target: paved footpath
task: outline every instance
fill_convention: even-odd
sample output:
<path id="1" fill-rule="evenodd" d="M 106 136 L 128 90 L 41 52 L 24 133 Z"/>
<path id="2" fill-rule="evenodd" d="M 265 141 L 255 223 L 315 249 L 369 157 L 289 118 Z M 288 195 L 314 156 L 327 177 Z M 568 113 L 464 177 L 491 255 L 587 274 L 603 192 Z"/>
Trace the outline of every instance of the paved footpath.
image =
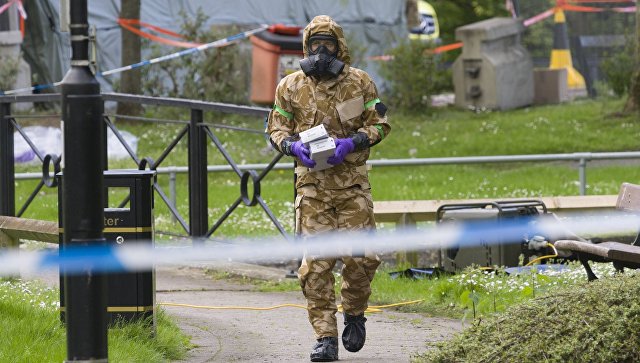
<path id="1" fill-rule="evenodd" d="M 313 334 L 304 309 L 291 307 L 263 311 L 247 310 L 209 310 L 164 306 L 165 310 L 176 319 L 182 330 L 192 336 L 192 342 L 198 345 L 184 362 L 308 362 L 310 349 L 314 342 Z M 386 309 L 380 313 L 367 314 L 367 343 L 359 353 L 350 353 L 340 346 L 339 357 L 341 362 L 408 362 L 413 353 L 426 351 L 426 343 L 444 340 L 463 327 L 459 320 L 425 317 L 419 314 L 402 313 L 392 309 Z M 220 280 L 213 280 L 205 275 L 202 268 L 159 268 L 157 272 L 157 302 L 185 303 L 190 305 L 267 307 L 282 304 L 306 304 L 301 292 L 256 292 L 250 284 L 231 283 Z M 215 269 L 231 271 L 255 278 L 277 279 L 284 278 L 285 270 L 250 265 L 234 264 L 234 266 L 216 266 Z M 343 322 L 339 314 L 340 333 Z"/>
<path id="2" fill-rule="evenodd" d="M 182 307 L 162 306 L 164 310 L 175 319 L 179 327 L 192 338 L 192 343 L 196 345 L 183 362 L 308 362 L 310 349 L 314 342 L 312 330 L 307 320 L 306 312 L 303 308 L 288 307 L 265 311 L 249 310 L 211 310 Z M 257 292 L 252 285 L 213 279 L 205 273 L 205 269 L 229 272 L 233 274 L 268 280 L 285 278 L 285 270 L 253 265 L 234 263 L 186 267 L 163 266 L 156 269 L 156 302 L 225 307 L 232 306 L 267 307 L 283 304 L 306 304 L 301 292 Z M 408 362 L 413 354 L 426 351 L 428 343 L 446 339 L 462 328 L 460 320 L 425 317 L 419 314 L 399 312 L 393 309 L 385 309 L 380 313 L 367 314 L 367 342 L 359 353 L 349 353 L 340 345 L 339 357 L 341 362 Z M 57 275 L 37 277 L 52 285 L 58 285 Z M 342 317 L 339 313 L 339 330 L 342 331 Z"/>

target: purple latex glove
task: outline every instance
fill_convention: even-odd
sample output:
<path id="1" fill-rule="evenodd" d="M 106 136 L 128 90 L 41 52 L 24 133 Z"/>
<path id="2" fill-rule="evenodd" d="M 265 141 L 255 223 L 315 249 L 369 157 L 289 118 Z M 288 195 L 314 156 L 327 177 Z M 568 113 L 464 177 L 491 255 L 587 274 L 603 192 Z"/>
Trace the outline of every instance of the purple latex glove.
<path id="1" fill-rule="evenodd" d="M 335 140 L 336 148 L 333 155 L 327 159 L 328 164 L 337 165 L 343 162 L 346 155 L 354 151 L 355 147 L 354 142 L 352 138 L 339 138 Z"/>
<path id="2" fill-rule="evenodd" d="M 299 158 L 304 166 L 309 168 L 313 168 L 316 166 L 316 162 L 310 158 L 310 152 L 308 148 L 300 141 L 295 141 L 291 146 L 291 150 L 292 154 Z"/>

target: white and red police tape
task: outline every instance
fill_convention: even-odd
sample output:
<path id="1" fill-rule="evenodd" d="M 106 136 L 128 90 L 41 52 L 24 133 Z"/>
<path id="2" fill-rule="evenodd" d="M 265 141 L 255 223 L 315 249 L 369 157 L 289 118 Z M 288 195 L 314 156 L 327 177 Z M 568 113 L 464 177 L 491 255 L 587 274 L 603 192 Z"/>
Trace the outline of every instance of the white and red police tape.
<path id="1" fill-rule="evenodd" d="M 226 46 L 248 37 L 259 32 L 261 32 L 269 28 L 269 25 L 264 25 L 258 28 L 233 35 L 229 37 L 195 47 L 148 60 L 102 72 L 98 72 L 95 76 L 107 76 L 142 67 L 148 65 L 162 62 L 188 55 L 198 53 L 210 48 L 216 48 Z M 17 94 L 30 92 L 57 87 L 61 85 L 62 81 L 49 84 L 4 91 L 0 90 L 0 96 Z"/>

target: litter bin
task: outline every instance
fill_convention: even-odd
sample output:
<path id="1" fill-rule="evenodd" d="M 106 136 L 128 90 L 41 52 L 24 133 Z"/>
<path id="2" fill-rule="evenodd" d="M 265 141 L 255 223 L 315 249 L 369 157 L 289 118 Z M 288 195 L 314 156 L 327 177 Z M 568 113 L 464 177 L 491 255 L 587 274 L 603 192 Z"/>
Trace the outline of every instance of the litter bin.
<path id="1" fill-rule="evenodd" d="M 455 33 L 457 39 L 462 41 L 464 45 L 461 54 L 455 61 L 452 67 L 456 106 L 464 108 L 485 108 L 501 110 L 506 110 L 529 105 L 533 102 L 534 95 L 533 68 L 532 60 L 528 52 L 521 44 L 521 34 L 525 29 L 521 20 L 508 18 L 492 18 L 457 28 Z"/>
<path id="2" fill-rule="evenodd" d="M 253 46 L 252 55 L 251 96 L 251 101 L 258 104 L 273 105 L 276 87 L 279 81 L 287 75 L 299 70 L 299 61 L 303 56 L 302 39 L 301 28 L 297 27 L 275 26 L 274 28 L 253 35 L 250 39 Z"/>
<path id="3" fill-rule="evenodd" d="M 153 183 L 156 175 L 155 171 L 123 170 L 109 170 L 104 172 L 104 188 L 106 205 L 104 211 L 104 237 L 107 243 L 115 245 L 127 245 L 143 243 L 153 246 L 154 231 L 153 202 Z M 151 317 L 155 327 L 155 269 L 145 271 L 114 273 L 107 273 L 107 312 L 110 325 L 119 320 L 129 321 Z M 64 322 L 64 280 L 61 275 L 60 282 L 60 305 L 61 317 Z M 63 214 L 61 203 L 59 203 L 60 244 L 63 240 Z M 62 185 L 64 177 L 59 173 L 59 200 L 62 200 Z"/>
<path id="4" fill-rule="evenodd" d="M 446 248 L 441 251 L 441 267 L 448 272 L 457 272 L 469 266 L 474 265 L 489 267 L 498 266 L 512 267 L 519 265 L 520 256 L 523 252 L 524 237 L 519 241 L 502 240 L 496 236 L 487 236 L 487 239 L 483 239 L 479 245 L 474 246 Z M 494 220 L 498 223 L 521 217 L 529 217 L 541 214 L 547 214 L 547 208 L 541 200 L 519 200 L 517 201 L 500 201 L 481 203 L 444 204 L 436 210 L 436 223 L 440 224 L 444 223 L 469 221 Z"/>

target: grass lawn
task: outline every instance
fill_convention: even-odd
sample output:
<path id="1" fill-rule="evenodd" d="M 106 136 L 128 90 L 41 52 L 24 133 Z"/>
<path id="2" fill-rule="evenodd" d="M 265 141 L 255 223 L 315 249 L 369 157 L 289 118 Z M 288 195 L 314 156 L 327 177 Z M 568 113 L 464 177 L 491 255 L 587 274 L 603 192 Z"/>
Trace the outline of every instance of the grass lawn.
<path id="1" fill-rule="evenodd" d="M 0 351 L 0 362 L 63 362 L 66 357 L 66 330 L 60 321 L 59 308 L 59 290 L 45 287 L 38 283 L 15 280 L 0 280 L 0 320 L 2 324 L 0 331 L 0 339 L 2 343 Z M 150 327 L 142 322 L 124 325 L 108 330 L 109 360 L 115 362 L 163 362 L 184 358 L 190 346 L 189 340 L 165 314 L 161 309 L 156 314 L 156 331 L 155 335 Z"/>

